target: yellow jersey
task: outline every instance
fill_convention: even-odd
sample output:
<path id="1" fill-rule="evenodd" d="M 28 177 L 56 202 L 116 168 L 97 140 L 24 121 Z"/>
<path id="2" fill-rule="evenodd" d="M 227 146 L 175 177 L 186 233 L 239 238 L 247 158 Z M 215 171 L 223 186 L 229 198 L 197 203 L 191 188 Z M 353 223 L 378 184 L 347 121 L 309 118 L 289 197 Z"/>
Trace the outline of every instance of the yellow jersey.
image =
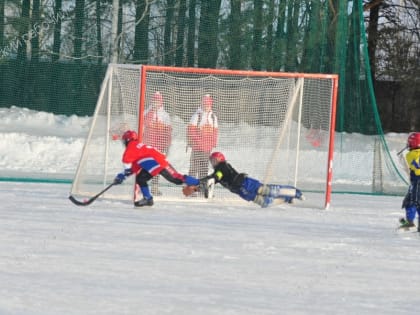
<path id="1" fill-rule="evenodd" d="M 410 177 L 412 180 L 415 179 L 420 179 L 420 149 L 413 149 L 415 150 L 410 150 L 406 155 L 406 159 L 410 172 Z"/>

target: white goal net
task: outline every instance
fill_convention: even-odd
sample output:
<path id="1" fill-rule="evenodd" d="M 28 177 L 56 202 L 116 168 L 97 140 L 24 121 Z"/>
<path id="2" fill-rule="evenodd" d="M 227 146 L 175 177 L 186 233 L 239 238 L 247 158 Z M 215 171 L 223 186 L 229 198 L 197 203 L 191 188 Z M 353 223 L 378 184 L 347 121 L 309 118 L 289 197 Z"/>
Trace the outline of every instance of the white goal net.
<path id="1" fill-rule="evenodd" d="M 166 153 L 170 163 L 182 174 L 188 174 L 190 170 L 190 157 L 194 146 L 188 139 L 188 126 L 194 124 L 199 128 L 203 127 L 191 117 L 202 105 L 203 95 L 209 95 L 212 101 L 212 120 L 218 120 L 212 127 L 217 129 L 217 141 L 211 151 L 221 151 L 236 170 L 267 183 L 294 185 L 305 192 L 313 192 L 321 195 L 319 207 L 327 207 L 330 201 L 335 107 L 338 77 L 334 75 L 261 72 L 151 66 L 110 64 L 108 68 L 99 96 L 89 132 L 71 189 L 71 195 L 86 197 L 93 196 L 113 181 L 116 174 L 123 170 L 121 159 L 124 148 L 117 136 L 129 129 L 137 130 L 142 140 L 150 127 L 145 119 L 158 91 L 161 96 L 163 107 L 168 114 L 171 129 L 170 145 Z M 123 200 L 134 200 L 134 175 L 125 182 L 107 191 L 105 197 Z M 156 200 L 185 200 L 180 187 L 167 182 L 164 178 L 160 178 L 157 186 L 162 195 L 154 196 Z M 242 200 L 219 185 L 216 186 L 212 200 Z M 207 163 L 202 171 L 206 174 L 212 171 Z M 194 200 L 210 201 L 198 196 Z"/>

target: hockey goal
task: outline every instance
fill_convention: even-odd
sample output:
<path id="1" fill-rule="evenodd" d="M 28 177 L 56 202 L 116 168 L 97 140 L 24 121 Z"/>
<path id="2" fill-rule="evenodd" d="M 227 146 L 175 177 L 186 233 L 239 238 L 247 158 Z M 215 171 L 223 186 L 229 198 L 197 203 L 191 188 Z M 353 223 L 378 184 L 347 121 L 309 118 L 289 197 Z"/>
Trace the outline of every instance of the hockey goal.
<path id="1" fill-rule="evenodd" d="M 295 185 L 306 193 L 316 193 L 319 207 L 328 207 L 330 203 L 335 116 L 338 81 L 338 75 L 270 72 L 241 71 L 137 65 L 110 64 L 103 82 L 90 128 L 71 189 L 71 195 L 86 197 L 94 195 L 113 180 L 116 174 L 122 170 L 121 157 L 124 149 L 117 136 L 127 129 L 137 130 L 141 139 L 144 132 L 144 115 L 155 92 L 159 91 L 163 97 L 164 107 L 169 114 L 172 127 L 171 145 L 167 154 L 169 162 L 181 173 L 188 174 L 191 150 L 188 145 L 186 131 L 191 117 L 199 106 L 203 95 L 210 94 L 213 100 L 213 110 L 218 120 L 218 142 L 213 151 L 221 151 L 236 169 L 264 182 Z M 106 192 L 106 198 L 132 200 L 134 195 L 134 176 L 121 185 L 116 186 Z M 161 178 L 158 185 L 162 195 L 154 198 L 164 200 L 186 200 L 181 191 L 181 187 L 172 184 Z M 216 186 L 212 200 L 233 200 L 240 202 L 241 198 L 220 187 Z M 187 199 L 209 201 L 200 197 Z"/>

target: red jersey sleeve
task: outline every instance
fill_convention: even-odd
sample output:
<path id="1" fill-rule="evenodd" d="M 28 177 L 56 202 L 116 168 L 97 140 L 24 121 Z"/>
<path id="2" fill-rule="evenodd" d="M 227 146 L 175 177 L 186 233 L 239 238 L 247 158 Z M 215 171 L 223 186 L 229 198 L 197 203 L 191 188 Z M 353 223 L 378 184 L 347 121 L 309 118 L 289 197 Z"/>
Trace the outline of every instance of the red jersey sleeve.
<path id="1" fill-rule="evenodd" d="M 169 164 L 164 154 L 152 147 L 136 141 L 129 142 L 125 151 L 123 155 L 122 162 L 125 164 L 130 164 L 132 169 L 133 173 L 137 173 L 142 168 L 149 172 L 154 176 L 159 173 L 162 169 L 166 168 Z"/>

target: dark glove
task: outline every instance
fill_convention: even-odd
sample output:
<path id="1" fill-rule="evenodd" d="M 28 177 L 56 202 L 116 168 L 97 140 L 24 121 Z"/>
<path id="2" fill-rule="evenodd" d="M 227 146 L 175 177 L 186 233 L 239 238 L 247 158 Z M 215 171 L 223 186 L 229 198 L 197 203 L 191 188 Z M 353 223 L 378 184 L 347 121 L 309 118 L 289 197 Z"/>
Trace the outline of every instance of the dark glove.
<path id="1" fill-rule="evenodd" d="M 124 175 L 127 177 L 133 174 L 132 169 L 130 168 L 128 168 L 124 170 Z"/>
<path id="2" fill-rule="evenodd" d="M 114 182 L 114 184 L 117 185 L 122 184 L 125 179 L 126 179 L 126 177 L 124 173 L 120 173 L 115 177 Z"/>
<path id="3" fill-rule="evenodd" d="M 125 172 L 120 173 L 116 176 L 114 180 L 114 184 L 118 185 L 119 184 L 123 183 L 123 182 L 126 178 L 132 174 L 132 169 L 130 168 L 128 168 L 123 171 Z"/>

